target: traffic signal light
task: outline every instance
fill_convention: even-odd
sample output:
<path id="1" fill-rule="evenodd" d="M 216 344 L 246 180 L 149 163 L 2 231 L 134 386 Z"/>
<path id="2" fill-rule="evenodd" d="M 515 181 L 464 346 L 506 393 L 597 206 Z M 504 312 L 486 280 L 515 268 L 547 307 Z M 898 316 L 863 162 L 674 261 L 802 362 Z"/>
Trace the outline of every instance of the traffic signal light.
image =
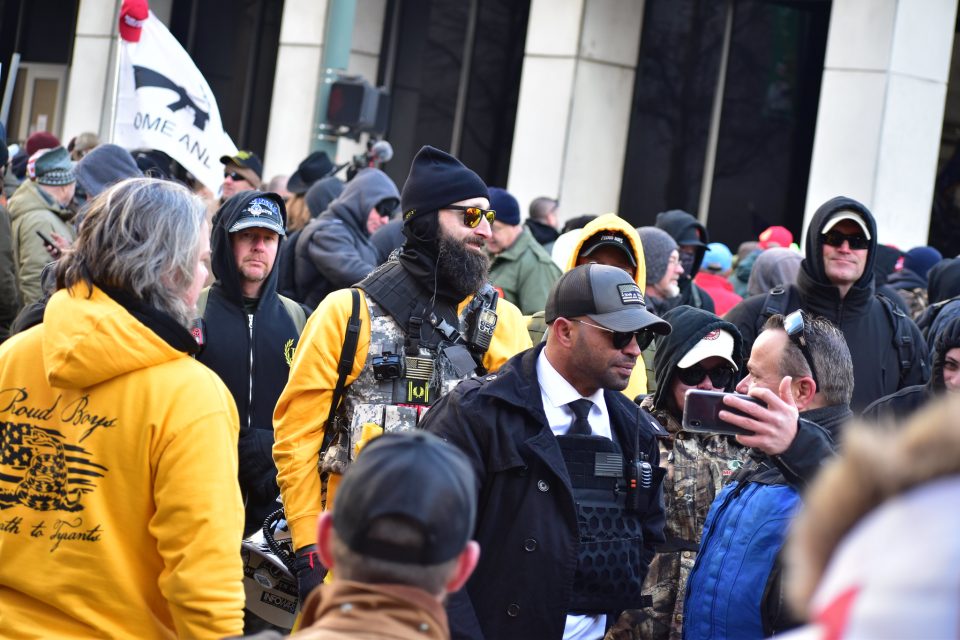
<path id="1" fill-rule="evenodd" d="M 327 113 L 327 122 L 334 127 L 344 127 L 355 133 L 366 132 L 376 135 L 383 135 L 386 129 L 389 111 L 389 96 L 385 90 L 376 88 L 359 76 L 339 76 L 330 88 Z"/>

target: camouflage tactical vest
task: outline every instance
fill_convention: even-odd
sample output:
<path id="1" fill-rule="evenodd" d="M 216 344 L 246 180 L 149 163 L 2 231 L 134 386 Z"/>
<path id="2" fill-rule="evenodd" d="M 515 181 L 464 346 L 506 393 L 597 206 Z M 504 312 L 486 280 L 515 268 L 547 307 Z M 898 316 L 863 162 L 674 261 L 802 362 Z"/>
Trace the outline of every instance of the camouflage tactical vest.
<path id="1" fill-rule="evenodd" d="M 343 402 L 336 418 L 338 425 L 348 425 L 349 442 L 343 442 L 339 434 L 330 446 L 321 463 L 321 470 L 342 473 L 367 442 L 384 432 L 401 431 L 415 428 L 420 418 L 433 403 L 451 390 L 461 381 L 475 375 L 473 370 L 463 373 L 463 367 L 458 371 L 444 351 L 454 345 L 442 340 L 434 350 L 421 343 L 418 356 L 410 357 L 405 354 L 406 331 L 367 294 L 363 293 L 370 316 L 370 343 L 363 369 L 355 381 L 346 388 Z M 465 330 L 465 317 L 459 316 L 461 333 Z"/>

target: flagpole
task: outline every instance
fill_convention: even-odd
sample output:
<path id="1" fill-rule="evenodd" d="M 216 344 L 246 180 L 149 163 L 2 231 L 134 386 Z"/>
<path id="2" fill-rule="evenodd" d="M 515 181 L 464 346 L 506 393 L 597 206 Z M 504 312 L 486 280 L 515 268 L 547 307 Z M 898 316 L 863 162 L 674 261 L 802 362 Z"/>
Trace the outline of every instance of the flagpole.
<path id="1" fill-rule="evenodd" d="M 105 93 L 102 110 L 109 114 L 107 118 L 106 136 L 102 136 L 110 143 L 114 143 L 117 112 L 117 103 L 119 96 L 120 57 L 120 46 L 119 23 L 122 0 L 116 0 L 115 9 L 111 34 L 111 43 L 112 75 L 109 79 L 111 84 L 110 90 Z"/>

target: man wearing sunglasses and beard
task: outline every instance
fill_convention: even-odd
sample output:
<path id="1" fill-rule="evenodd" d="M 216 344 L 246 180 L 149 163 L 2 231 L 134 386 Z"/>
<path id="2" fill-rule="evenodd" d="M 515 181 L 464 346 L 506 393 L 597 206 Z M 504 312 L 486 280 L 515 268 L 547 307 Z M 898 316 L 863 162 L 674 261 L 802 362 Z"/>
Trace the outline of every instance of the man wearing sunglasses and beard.
<path id="1" fill-rule="evenodd" d="M 614 266 L 586 264 L 568 271 L 553 285 L 545 306 L 545 320 L 550 327 L 545 342 L 512 358 L 496 374 L 463 382 L 428 412 L 421 426 L 464 450 L 477 474 L 480 500 L 475 538 L 484 550 L 474 575 L 463 590 L 452 595 L 447 607 L 453 638 L 522 638 L 526 640 L 596 640 L 623 609 L 636 605 L 654 548 L 663 541 L 662 471 L 658 465 L 657 435 L 666 435 L 658 423 L 623 394 L 641 352 L 654 335 L 669 333 L 670 325 L 646 310 L 643 295 L 633 276 Z"/>
<path id="2" fill-rule="evenodd" d="M 660 546 L 645 580 L 643 594 L 652 598 L 652 604 L 642 609 L 629 609 L 621 616 L 610 638 L 642 637 L 656 640 L 679 637 L 683 618 L 683 605 L 686 582 L 695 560 L 706 515 L 715 496 L 746 459 L 746 450 L 729 435 L 688 433 L 681 428 L 685 392 L 692 389 L 732 392 L 740 375 L 742 339 L 735 326 L 702 309 L 681 305 L 662 316 L 673 327 L 670 334 L 658 339 L 654 367 L 657 391 L 643 400 L 641 406 L 650 411 L 667 432 L 659 439 L 660 463 L 666 470 L 664 497 L 666 515 L 665 544 Z"/>
<path id="3" fill-rule="evenodd" d="M 767 318 L 775 314 L 786 315 L 798 309 L 827 319 L 842 330 L 852 356 L 856 383 L 851 404 L 854 411 L 861 411 L 876 399 L 912 385 L 925 384 L 930 376 L 927 348 L 918 327 L 876 285 L 873 273 L 878 244 L 876 220 L 864 205 L 850 198 L 836 197 L 823 204 L 811 219 L 804 245 L 806 253 L 795 283 L 783 283 L 769 292 L 748 298 L 726 313 L 725 318 L 737 326 L 743 337 L 747 353 Z"/>
<path id="4" fill-rule="evenodd" d="M 289 378 L 275 408 L 273 457 L 278 470 L 277 478 L 297 557 L 297 574 L 301 602 L 326 573 L 315 551 L 316 518 L 321 511 L 332 508 L 339 479 L 363 444 L 384 431 L 414 428 L 423 412 L 463 379 L 497 371 L 511 356 L 531 346 L 522 315 L 515 306 L 499 298 L 487 281 L 487 258 L 483 248 L 496 212 L 489 208 L 488 189 L 479 176 L 446 152 L 425 145 L 416 155 L 400 196 L 406 242 L 390 259 L 351 288 L 334 291 L 325 297 L 306 324 L 292 361 Z"/>

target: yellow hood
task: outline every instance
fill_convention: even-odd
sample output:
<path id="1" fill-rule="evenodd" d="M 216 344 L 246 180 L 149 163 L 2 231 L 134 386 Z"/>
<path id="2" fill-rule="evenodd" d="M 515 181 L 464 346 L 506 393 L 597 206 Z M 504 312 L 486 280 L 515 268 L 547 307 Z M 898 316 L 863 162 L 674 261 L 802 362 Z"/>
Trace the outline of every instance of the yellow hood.
<path id="1" fill-rule="evenodd" d="M 175 349 L 98 288 L 91 290 L 83 284 L 69 290 L 59 290 L 51 297 L 44 315 L 43 364 L 46 377 L 51 386 L 65 388 L 86 388 L 126 373 L 188 356 L 184 353 Z"/>
<path id="2" fill-rule="evenodd" d="M 646 276 L 645 261 L 641 241 L 635 228 L 625 220 L 613 213 L 608 213 L 597 217 L 579 231 L 580 235 L 573 248 L 564 268 L 564 272 L 568 271 L 576 266 L 576 260 L 585 241 L 601 231 L 614 231 L 623 234 L 627 239 L 632 248 L 637 265 L 635 279 L 642 291 L 645 287 Z"/>

